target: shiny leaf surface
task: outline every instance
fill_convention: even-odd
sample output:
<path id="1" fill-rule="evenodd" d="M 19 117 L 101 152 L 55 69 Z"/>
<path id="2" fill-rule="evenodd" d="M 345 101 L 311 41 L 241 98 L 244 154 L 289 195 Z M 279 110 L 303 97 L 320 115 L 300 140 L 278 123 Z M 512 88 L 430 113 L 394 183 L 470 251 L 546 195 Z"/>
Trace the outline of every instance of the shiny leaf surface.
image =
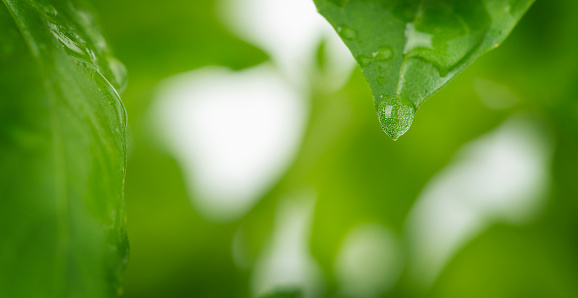
<path id="1" fill-rule="evenodd" d="M 395 140 L 406 132 L 412 124 L 415 113 L 422 103 L 446 84 L 481 55 L 501 44 L 534 1 L 529 0 L 314 0 L 320 13 L 328 19 L 350 49 L 359 64 L 372 90 L 382 129 Z"/>
<path id="2" fill-rule="evenodd" d="M 126 158 L 126 113 L 118 93 L 125 87 L 125 67 L 113 57 L 95 21 L 94 15 L 84 2 L 73 0 L 3 0 L 0 4 L 0 270 L 0 297 L 114 297 L 120 293 L 120 278 L 128 257 L 128 245 L 124 225 L 123 194 Z"/>

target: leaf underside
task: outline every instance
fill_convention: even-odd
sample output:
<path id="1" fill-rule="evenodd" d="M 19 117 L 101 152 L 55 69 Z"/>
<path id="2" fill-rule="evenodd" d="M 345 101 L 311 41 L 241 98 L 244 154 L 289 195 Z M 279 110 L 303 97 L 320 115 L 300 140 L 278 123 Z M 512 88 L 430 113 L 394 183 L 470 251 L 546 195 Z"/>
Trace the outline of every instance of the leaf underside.
<path id="1" fill-rule="evenodd" d="M 124 225 L 123 194 L 126 160 L 126 113 L 118 94 L 124 87 L 126 77 L 124 67 L 113 57 L 94 20 L 94 15 L 83 1 L 71 0 L 1 0 L 0 5 L 0 297 L 116 297 L 120 291 L 120 278 L 128 256 L 128 244 Z"/>
<path id="2" fill-rule="evenodd" d="M 314 0 L 319 12 L 329 21 L 349 48 L 360 66 L 372 90 L 376 107 L 382 128 L 391 138 L 396 139 L 408 130 L 419 106 L 480 56 L 502 43 L 535 0 Z"/>

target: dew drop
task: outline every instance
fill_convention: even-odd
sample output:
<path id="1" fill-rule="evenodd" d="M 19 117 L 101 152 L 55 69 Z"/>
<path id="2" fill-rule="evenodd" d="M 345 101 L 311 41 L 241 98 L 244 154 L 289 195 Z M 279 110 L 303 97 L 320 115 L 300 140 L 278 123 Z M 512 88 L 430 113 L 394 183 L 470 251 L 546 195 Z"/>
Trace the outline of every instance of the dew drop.
<path id="1" fill-rule="evenodd" d="M 357 60 L 361 66 L 366 66 L 373 62 L 373 58 L 368 57 L 368 56 L 363 55 L 359 55 Z"/>
<path id="2" fill-rule="evenodd" d="M 117 91 L 122 92 L 126 88 L 127 82 L 127 72 L 125 66 L 118 60 L 112 56 L 106 56 L 107 65 L 109 70 L 112 75 L 112 82 Z"/>
<path id="3" fill-rule="evenodd" d="M 375 61 L 386 61 L 391 59 L 392 57 L 393 59 L 393 50 L 391 47 L 387 46 L 383 46 L 377 51 L 372 54 L 374 55 L 372 55 Z"/>
<path id="4" fill-rule="evenodd" d="M 338 34 L 344 39 L 355 41 L 358 37 L 357 31 L 347 26 L 339 26 L 337 29 Z"/>
<path id="5" fill-rule="evenodd" d="M 53 23 L 48 23 L 52 34 L 59 41 L 61 45 L 69 55 L 73 56 L 81 60 L 87 61 L 91 61 L 89 54 L 87 54 L 86 46 L 85 45 L 74 40 L 69 36 L 70 34 L 66 28 Z"/>
<path id="6" fill-rule="evenodd" d="M 55 16 L 59 13 L 58 12 L 52 5 L 40 2 L 39 3 L 45 13 L 51 16 Z"/>
<path id="7" fill-rule="evenodd" d="M 380 101 L 378 105 L 378 114 L 382 129 L 389 136 L 393 139 L 396 140 L 408 131 L 413 121 L 416 110 L 415 105 L 410 100 L 397 96 L 387 96 L 381 97 L 380 95 Z"/>

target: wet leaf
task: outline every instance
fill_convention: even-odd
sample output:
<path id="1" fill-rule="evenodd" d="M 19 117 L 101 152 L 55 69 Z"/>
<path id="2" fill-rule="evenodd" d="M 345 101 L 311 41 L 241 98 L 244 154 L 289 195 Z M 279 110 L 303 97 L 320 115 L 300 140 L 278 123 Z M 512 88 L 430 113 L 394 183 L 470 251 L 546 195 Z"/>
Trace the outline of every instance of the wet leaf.
<path id="1" fill-rule="evenodd" d="M 124 226 L 123 193 L 126 159 L 126 114 L 118 93 L 124 88 L 126 76 L 124 66 L 113 57 L 94 20 L 94 15 L 84 2 L 75 0 L 3 0 L 0 4 L 0 297 L 116 297 L 120 292 L 120 277 L 128 257 L 128 245 Z"/>
<path id="2" fill-rule="evenodd" d="M 354 55 L 371 87 L 382 128 L 391 138 L 396 139 L 405 133 L 411 126 L 415 112 L 424 101 L 440 89 L 481 55 L 502 43 L 523 15 L 535 0 L 315 0 L 318 10 L 330 22 Z"/>

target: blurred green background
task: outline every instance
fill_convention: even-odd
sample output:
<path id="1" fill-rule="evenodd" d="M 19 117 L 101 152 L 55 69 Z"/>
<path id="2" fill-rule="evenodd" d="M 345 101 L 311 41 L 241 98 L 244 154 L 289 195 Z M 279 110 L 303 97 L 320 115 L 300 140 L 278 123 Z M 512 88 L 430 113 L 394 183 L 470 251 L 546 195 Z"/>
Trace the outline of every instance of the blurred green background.
<path id="1" fill-rule="evenodd" d="M 397 142 L 392 142 L 380 129 L 369 88 L 358 68 L 337 53 L 334 35 L 329 31 L 303 25 L 322 21 L 310 0 L 163 0 L 94 0 L 111 47 L 127 67 L 130 81 L 123 98 L 128 111 L 130 132 L 126 198 L 131 255 L 125 279 L 124 297 L 254 297 L 280 290 L 280 297 L 527 297 L 578 297 L 578 44 L 577 2 L 572 0 L 537 1 L 503 45 L 483 57 L 422 106 L 410 131 Z M 281 127 L 290 127 L 279 136 L 284 148 L 266 174 L 258 176 L 253 193 L 233 184 L 203 186 L 203 169 L 194 165 L 204 158 L 194 151 L 204 140 L 195 133 L 200 129 L 216 136 L 213 144 L 227 146 L 219 154 L 234 154 L 240 148 L 251 151 L 250 137 L 219 142 L 221 131 L 192 118 L 179 134 L 169 135 L 157 110 L 172 104 L 163 99 L 165 94 L 211 103 L 210 84 L 219 94 L 219 78 L 225 77 L 227 94 L 239 94 L 237 106 L 246 107 L 235 112 L 223 105 L 222 125 L 232 128 L 252 119 L 265 119 L 257 128 L 282 120 L 255 117 L 264 111 L 252 107 L 241 85 L 260 87 L 256 78 L 267 78 L 269 73 L 277 74 L 294 109 Z M 203 208 L 212 191 L 225 191 L 228 200 L 243 199 L 249 203 L 227 202 Z M 171 88 L 187 88 L 207 88 L 208 99 L 172 92 Z M 252 179 L 243 173 L 247 161 L 236 168 L 234 164 L 219 165 L 242 173 L 229 179 Z M 180 117 L 200 115 L 193 104 L 182 106 Z M 246 84 L 234 85 L 236 77 L 243 83 L 250 69 L 262 69 Z M 189 71 L 178 83 L 166 79 Z M 277 24 L 292 21 L 276 34 Z M 219 216 L 219 207 L 233 215 Z M 204 85 L 203 74 L 213 77 Z M 238 112 L 247 117 L 228 118 Z M 189 160 L 186 147 L 193 152 Z M 220 159 L 218 154 L 207 162 Z"/>

